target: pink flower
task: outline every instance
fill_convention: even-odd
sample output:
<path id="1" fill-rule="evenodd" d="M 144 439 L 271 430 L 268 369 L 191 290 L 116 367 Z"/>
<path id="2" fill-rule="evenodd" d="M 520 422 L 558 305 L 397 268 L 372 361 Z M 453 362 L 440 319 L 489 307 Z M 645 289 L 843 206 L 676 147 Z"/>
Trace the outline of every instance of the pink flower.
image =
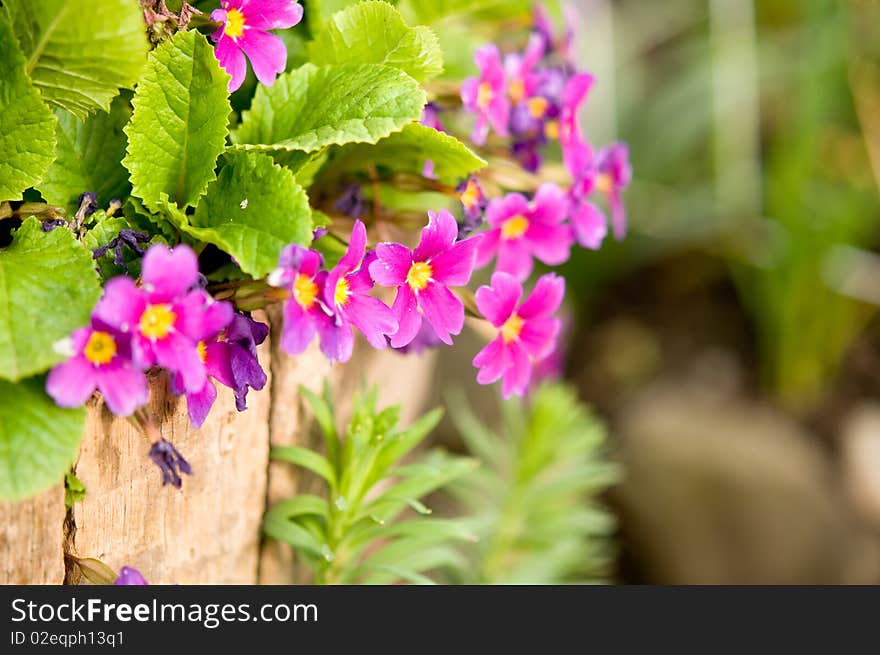
<path id="1" fill-rule="evenodd" d="M 523 292 L 521 284 L 512 276 L 501 272 L 492 274 L 491 286 L 481 286 L 476 293 L 476 305 L 482 314 L 498 331 L 497 337 L 481 350 L 473 360 L 473 365 L 478 368 L 477 383 L 490 384 L 502 378 L 502 396 L 507 399 L 512 395 L 524 395 L 528 388 L 533 364 L 546 358 L 554 349 L 556 340 L 561 328 L 561 321 L 551 316 L 560 306 L 564 293 L 564 279 L 550 273 L 539 278 L 528 300 L 517 306 Z"/>
<path id="2" fill-rule="evenodd" d="M 146 376 L 132 361 L 130 337 L 94 318 L 90 326 L 73 331 L 69 343 L 74 354 L 70 359 L 54 367 L 47 378 L 46 391 L 60 407 L 77 407 L 83 405 L 96 390 L 101 392 L 110 411 L 119 416 L 128 416 L 148 401 L 149 394 Z"/>
<path id="3" fill-rule="evenodd" d="M 504 64 L 508 87 L 508 95 L 511 101 L 515 105 L 525 102 L 532 98 L 540 81 L 540 76 L 535 70 L 545 53 L 545 43 L 543 37 L 537 34 L 532 34 L 525 50 L 522 54 L 511 53 L 505 57 Z"/>
<path id="4" fill-rule="evenodd" d="M 456 221 L 448 211 L 428 212 L 429 222 L 422 232 L 419 243 L 413 251 L 398 243 L 379 243 L 376 248 L 376 260 L 369 265 L 369 271 L 376 284 L 397 288 L 397 295 L 391 308 L 399 324 L 397 331 L 391 335 L 391 345 L 395 348 L 403 347 L 413 341 L 419 332 L 423 317 L 433 329 L 439 339 L 449 345 L 453 344 L 451 336 L 460 334 L 464 321 L 464 309 L 462 301 L 447 287 L 467 285 L 473 271 L 476 245 L 475 239 L 457 241 L 458 227 Z"/>
<path id="5" fill-rule="evenodd" d="M 471 138 L 474 143 L 481 145 L 485 143 L 490 125 L 500 137 L 507 137 L 509 116 L 511 107 L 507 92 L 505 74 L 498 48 L 491 44 L 479 48 L 475 53 L 475 60 L 481 76 L 468 78 L 462 83 L 461 96 L 466 110 L 477 114 L 476 124 Z"/>
<path id="6" fill-rule="evenodd" d="M 615 238 L 619 240 L 626 235 L 626 216 L 622 198 L 622 191 L 630 184 L 632 176 L 632 170 L 629 160 L 629 152 L 626 144 L 616 143 L 600 151 L 597 155 L 595 165 L 596 170 L 595 189 L 607 199 L 612 215 L 612 222 Z"/>
<path id="7" fill-rule="evenodd" d="M 569 78 L 563 90 L 560 114 L 558 126 L 548 125 L 549 137 L 558 136 L 563 155 L 564 164 L 574 178 L 579 178 L 591 163 L 593 156 L 592 149 L 582 134 L 578 114 L 580 106 L 594 84 L 594 77 L 586 73 L 578 73 Z"/>
<path id="8" fill-rule="evenodd" d="M 478 267 L 486 266 L 497 254 L 497 271 L 508 273 L 521 280 L 528 277 L 533 267 L 533 256 L 549 265 L 559 265 L 569 258 L 572 236 L 564 222 L 568 209 L 568 201 L 563 191 L 554 184 L 545 183 L 537 191 L 531 204 L 522 194 L 514 193 L 491 201 L 486 211 L 486 216 L 490 229 L 480 236 L 476 263 Z"/>
<path id="9" fill-rule="evenodd" d="M 211 20 L 223 25 L 211 35 L 216 44 L 215 54 L 222 68 L 232 76 L 228 87 L 230 92 L 239 88 L 243 82 L 246 74 L 246 55 L 250 60 L 258 80 L 268 86 L 272 85 L 277 75 L 285 70 L 287 55 L 286 48 L 281 38 L 268 32 L 269 30 L 289 28 L 300 22 L 303 14 L 302 6 L 291 0 L 221 0 L 221 7 L 211 12 Z"/>
<path id="10" fill-rule="evenodd" d="M 299 354 L 306 350 L 316 334 L 318 323 L 326 320 L 330 311 L 322 303 L 323 292 L 327 273 L 320 270 L 323 264 L 322 256 L 315 251 L 293 244 L 283 250 L 279 259 L 279 267 L 269 275 L 268 281 L 270 285 L 286 289 L 291 294 L 283 306 L 284 321 L 281 339 L 281 347 L 287 353 L 293 355 Z"/>
<path id="11" fill-rule="evenodd" d="M 329 319 L 318 323 L 322 350 L 329 359 L 344 362 L 349 360 L 352 354 L 354 338 L 351 325 L 358 328 L 373 348 L 384 349 L 388 344 L 386 336 L 398 331 L 398 322 L 390 308 L 376 298 L 368 295 L 374 286 L 368 268 L 374 258 L 373 254 L 366 256 L 366 229 L 364 223 L 357 219 L 353 228 L 348 249 L 337 265 L 327 276 L 323 294 L 324 304 L 332 310 Z"/>
<path id="12" fill-rule="evenodd" d="M 172 250 L 163 245 L 154 245 L 147 251 L 142 263 L 142 285 L 139 289 L 129 277 L 117 277 L 107 282 L 104 295 L 95 308 L 94 316 L 120 332 L 131 335 L 133 361 L 138 367 L 145 369 L 158 364 L 181 376 L 186 392 L 197 392 L 203 389 L 207 377 L 206 368 L 199 354 L 198 344 L 218 334 L 232 319 L 232 306 L 225 302 L 215 302 L 200 288 L 196 288 L 198 280 L 198 262 L 195 254 L 188 246 L 181 245 Z"/>

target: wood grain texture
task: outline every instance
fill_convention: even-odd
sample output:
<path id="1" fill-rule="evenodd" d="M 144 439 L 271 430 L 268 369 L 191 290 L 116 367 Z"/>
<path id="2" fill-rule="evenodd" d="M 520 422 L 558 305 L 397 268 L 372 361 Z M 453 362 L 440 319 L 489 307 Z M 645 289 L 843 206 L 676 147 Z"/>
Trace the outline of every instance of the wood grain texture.
<path id="1" fill-rule="evenodd" d="M 66 511 L 64 503 L 64 485 L 59 484 L 34 498 L 13 503 L 0 503 L 0 584 L 60 584 L 64 581 L 63 533 Z"/>
<path id="2" fill-rule="evenodd" d="M 264 507 L 268 456 L 271 377 L 267 389 L 248 394 L 248 411 L 236 412 L 232 391 L 220 386 L 217 401 L 204 425 L 196 431 L 188 423 L 185 400 L 169 394 L 165 375 L 151 379 L 150 413 L 164 417 L 160 425 L 163 437 L 173 443 L 192 465 L 194 476 L 185 476 L 182 490 L 160 485 L 160 472 L 148 458 L 149 442 L 125 420 L 114 417 L 98 402 L 89 408 L 85 435 L 75 473 L 88 489 L 85 500 L 73 508 L 72 553 L 78 556 L 97 558 L 116 570 L 127 564 L 140 570 L 150 583 L 183 583 L 252 584 L 256 582 L 261 518 Z M 260 353 L 261 361 L 268 362 L 269 346 L 265 344 Z"/>

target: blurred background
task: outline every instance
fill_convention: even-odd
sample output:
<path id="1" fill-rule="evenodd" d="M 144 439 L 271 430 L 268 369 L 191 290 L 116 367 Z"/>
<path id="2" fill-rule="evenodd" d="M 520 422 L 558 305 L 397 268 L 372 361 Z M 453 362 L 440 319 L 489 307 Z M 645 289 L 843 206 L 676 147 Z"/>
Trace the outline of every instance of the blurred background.
<path id="1" fill-rule="evenodd" d="M 629 143 L 636 178 L 626 195 L 631 230 L 625 242 L 607 242 L 599 252 L 579 250 L 565 268 L 572 321 L 565 376 L 608 425 L 610 456 L 622 465 L 621 481 L 603 496 L 617 519 L 615 580 L 627 583 L 880 583 L 880 254 L 880 2 L 867 0 L 583 0 L 577 3 L 579 61 L 599 78 L 584 118 L 587 135 L 597 146 L 619 139 Z M 463 359 L 441 357 L 441 366 L 457 387 L 480 340 L 473 336 L 473 346 L 455 349 Z M 467 387 L 472 404 L 491 405 L 494 392 Z M 457 430 L 449 423 L 447 439 L 455 442 Z M 474 42 L 490 40 L 475 31 Z"/>

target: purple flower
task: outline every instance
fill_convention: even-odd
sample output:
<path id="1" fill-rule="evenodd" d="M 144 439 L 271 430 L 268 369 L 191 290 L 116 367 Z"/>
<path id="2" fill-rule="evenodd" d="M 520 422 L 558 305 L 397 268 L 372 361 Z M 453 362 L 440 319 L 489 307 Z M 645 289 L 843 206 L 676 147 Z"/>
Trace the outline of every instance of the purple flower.
<path id="1" fill-rule="evenodd" d="M 517 306 L 523 293 L 522 286 L 514 277 L 502 272 L 492 274 L 491 286 L 481 286 L 476 293 L 476 304 L 481 313 L 498 331 L 497 337 L 481 350 L 473 360 L 473 365 L 478 368 L 477 383 L 490 384 L 502 378 L 502 396 L 507 399 L 512 395 L 524 395 L 528 388 L 533 364 L 542 360 L 552 352 L 561 327 L 561 321 L 551 316 L 560 306 L 564 293 L 564 279 L 550 273 L 539 278 L 529 299 Z"/>
<path id="2" fill-rule="evenodd" d="M 96 389 L 101 392 L 110 411 L 119 416 L 128 416 L 148 401 L 149 395 L 147 379 L 144 373 L 132 362 L 130 337 L 93 317 L 91 325 L 74 331 L 68 344 L 73 354 L 71 358 L 53 368 L 47 378 L 46 391 L 60 407 L 77 407 L 83 405 Z"/>
<path id="3" fill-rule="evenodd" d="M 583 180 L 570 189 L 570 201 L 569 216 L 574 238 L 581 246 L 588 249 L 597 250 L 601 245 L 608 233 L 607 221 L 604 214 L 595 204 L 590 201 L 589 196 L 575 190 L 584 186 Z M 586 173 L 589 177 L 590 182 L 586 188 L 592 190 L 593 181 L 596 177 L 591 173 Z"/>
<path id="4" fill-rule="evenodd" d="M 541 37 L 545 45 L 546 54 L 558 53 L 562 60 L 568 64 L 572 62 L 574 34 L 574 26 L 578 24 L 579 17 L 571 5 L 564 6 L 564 13 L 566 28 L 563 38 L 556 40 L 554 33 L 554 27 L 545 7 L 539 3 L 533 6 L 533 32 Z"/>
<path id="5" fill-rule="evenodd" d="M 462 83 L 461 96 L 466 110 L 477 114 L 476 124 L 471 137 L 474 143 L 481 145 L 485 143 L 490 125 L 499 136 L 507 138 L 510 109 L 510 101 L 507 94 L 505 73 L 498 48 L 491 44 L 479 48 L 475 53 L 475 60 L 480 72 L 479 77 L 468 78 Z"/>
<path id="6" fill-rule="evenodd" d="M 118 577 L 113 584 L 119 586 L 144 586 L 148 584 L 140 572 L 136 569 L 127 566 L 123 566 Z"/>
<path id="7" fill-rule="evenodd" d="M 77 202 L 79 207 L 79 212 L 81 212 L 83 217 L 87 217 L 90 216 L 99 209 L 96 192 L 85 192 L 79 195 Z"/>
<path id="8" fill-rule="evenodd" d="M 243 82 L 246 74 L 246 54 L 259 81 L 267 86 L 272 85 L 277 75 L 285 70 L 287 55 L 286 48 L 281 38 L 270 33 L 269 30 L 289 28 L 300 22 L 303 14 L 302 6 L 291 0 L 221 0 L 221 7 L 211 12 L 211 20 L 223 25 L 211 35 L 216 44 L 215 54 L 222 68 L 232 76 L 228 86 L 230 93 L 239 88 Z"/>
<path id="9" fill-rule="evenodd" d="M 163 486 L 170 483 L 177 488 L 181 488 L 182 484 L 182 480 L 180 474 L 192 475 L 192 469 L 188 463 L 172 444 L 164 439 L 160 439 L 152 445 L 149 453 L 149 457 L 160 469 L 163 479 Z"/>
<path id="10" fill-rule="evenodd" d="M 238 412 L 247 409 L 246 399 L 249 388 L 262 389 L 267 381 L 267 377 L 259 363 L 256 346 L 264 342 L 268 335 L 268 326 L 240 313 L 236 313 L 228 327 L 209 342 L 202 341 L 198 345 L 199 355 L 206 367 L 208 378 L 200 392 L 186 393 L 188 412 L 191 424 L 197 428 L 202 425 L 217 397 L 217 392 L 211 378 L 234 390 Z M 181 374 L 172 377 L 172 391 L 178 395 L 185 393 Z"/>
<path id="11" fill-rule="evenodd" d="M 434 129 L 441 132 L 446 132 L 446 131 L 438 117 L 442 111 L 439 106 L 432 102 L 428 102 L 423 109 L 423 111 L 419 122 L 423 125 Z"/>
<path id="12" fill-rule="evenodd" d="M 528 43 L 525 50 L 522 54 L 510 54 L 506 56 L 504 63 L 505 71 L 508 83 L 508 92 L 511 102 L 515 105 L 526 101 L 533 96 L 539 79 L 535 69 L 544 56 L 545 46 L 543 38 L 539 35 L 533 34 Z"/>
<path id="13" fill-rule="evenodd" d="M 374 257 L 372 253 L 366 257 L 366 227 L 359 219 L 353 228 L 348 249 L 337 265 L 327 276 L 323 293 L 324 304 L 331 309 L 332 314 L 329 319 L 318 322 L 322 351 L 331 360 L 343 362 L 350 360 L 353 348 L 352 324 L 359 329 L 373 348 L 384 349 L 388 344 L 386 336 L 398 331 L 398 322 L 390 308 L 376 298 L 368 295 L 374 286 L 368 268 Z"/>
<path id="14" fill-rule="evenodd" d="M 521 194 L 512 193 L 490 202 L 485 215 L 491 228 L 479 236 L 476 263 L 477 267 L 485 266 L 497 255 L 497 271 L 508 273 L 520 280 L 527 278 L 533 269 L 533 256 L 549 265 L 559 265 L 568 259 L 573 237 L 564 222 L 568 209 L 568 200 L 562 190 L 554 184 L 545 183 L 537 191 L 531 203 Z"/>
<path id="15" fill-rule="evenodd" d="M 289 298 L 285 301 L 283 309 L 284 320 L 280 347 L 287 353 L 293 355 L 299 354 L 306 350 L 316 334 L 318 323 L 327 319 L 330 310 L 323 306 L 321 300 L 327 273 L 320 270 L 323 264 L 323 257 L 315 251 L 291 243 L 282 251 L 279 261 L 279 267 L 269 275 L 268 281 L 270 285 L 285 289 L 290 292 Z"/>
<path id="16" fill-rule="evenodd" d="M 232 319 L 232 306 L 225 302 L 215 302 L 198 286 L 199 278 L 198 263 L 195 253 L 185 245 L 172 250 L 160 244 L 151 247 L 144 256 L 142 268 L 142 285 L 139 289 L 129 277 L 117 277 L 107 283 L 104 294 L 95 309 L 95 317 L 124 334 L 131 334 L 133 360 L 138 367 L 145 369 L 158 364 L 181 376 L 183 386 L 188 393 L 203 390 L 207 377 L 205 365 L 199 356 L 198 343 L 217 335 Z"/>
<path id="17" fill-rule="evenodd" d="M 359 184 L 349 184 L 344 189 L 341 195 L 334 205 L 335 209 L 348 216 L 355 219 L 362 218 L 366 213 L 367 207 L 362 188 Z"/>
<path id="18" fill-rule="evenodd" d="M 452 345 L 451 335 L 460 334 L 464 320 L 464 303 L 448 288 L 467 284 L 473 272 L 476 242 L 474 238 L 457 242 L 458 228 L 456 221 L 447 210 L 438 213 L 428 212 L 429 222 L 422 232 L 419 243 L 414 251 L 399 243 L 379 243 L 376 248 L 376 260 L 369 265 L 369 271 L 376 284 L 398 288 L 392 310 L 399 324 L 397 331 L 391 335 L 391 346 L 397 348 L 408 345 L 416 338 L 424 318 L 442 342 Z"/>
<path id="19" fill-rule="evenodd" d="M 427 350 L 433 349 L 439 346 L 441 342 L 430 324 L 424 321 L 413 340 L 409 344 L 394 349 L 403 354 L 418 354 Z"/>
<path id="20" fill-rule="evenodd" d="M 597 154 L 595 165 L 596 170 L 595 183 L 595 189 L 606 198 L 611 211 L 613 230 L 616 239 L 621 240 L 626 235 L 626 217 L 622 199 L 622 191 L 630 184 L 632 176 L 632 170 L 629 160 L 629 152 L 626 144 L 616 143 L 602 150 Z"/>
<path id="21" fill-rule="evenodd" d="M 483 222 L 483 214 L 488 202 L 484 192 L 477 178 L 471 177 L 467 181 L 460 184 L 456 189 L 463 208 L 464 220 L 463 224 L 459 230 L 459 239 L 464 238 L 481 226 Z"/>
<path id="22" fill-rule="evenodd" d="M 124 260 L 124 250 L 127 245 L 137 256 L 144 256 L 145 250 L 139 245 L 148 243 L 151 239 L 149 234 L 126 228 L 119 231 L 116 237 L 112 239 L 104 246 L 92 250 L 93 259 L 98 259 L 111 250 L 114 252 L 114 264 L 124 268 L 127 272 L 128 268 Z"/>

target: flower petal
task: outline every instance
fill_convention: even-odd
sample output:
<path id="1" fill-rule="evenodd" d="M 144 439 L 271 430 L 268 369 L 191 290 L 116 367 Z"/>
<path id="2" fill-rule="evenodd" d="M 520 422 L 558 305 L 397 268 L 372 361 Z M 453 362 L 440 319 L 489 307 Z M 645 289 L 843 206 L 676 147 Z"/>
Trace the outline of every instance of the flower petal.
<path id="1" fill-rule="evenodd" d="M 391 309 L 379 300 L 370 296 L 354 294 L 350 298 L 345 309 L 346 315 L 349 319 L 363 334 L 372 347 L 383 350 L 389 344 L 385 336 L 395 333 L 398 328 L 398 323 Z"/>
<path id="2" fill-rule="evenodd" d="M 561 323 L 560 319 L 544 318 L 535 319 L 526 321 L 520 334 L 519 340 L 533 360 L 540 361 L 552 353 L 556 345 L 556 341 L 561 329 Z"/>
<path id="3" fill-rule="evenodd" d="M 198 260 L 194 252 L 187 246 L 181 245 L 172 249 L 160 244 L 151 247 L 143 257 L 142 274 L 143 287 L 146 292 L 151 303 L 169 302 L 183 295 L 196 285 L 198 278 Z"/>
<path id="4" fill-rule="evenodd" d="M 515 277 L 502 272 L 497 272 L 492 275 L 490 286 L 480 286 L 475 295 L 476 305 L 481 314 L 495 327 L 499 327 L 505 323 L 513 313 L 522 294 L 522 286 Z"/>
<path id="5" fill-rule="evenodd" d="M 127 277 L 116 277 L 107 282 L 104 289 L 104 294 L 95 307 L 94 316 L 108 325 L 123 332 L 127 332 L 133 329 L 138 323 L 146 305 L 146 300 L 141 290 L 137 288 L 133 280 Z"/>
<path id="6" fill-rule="evenodd" d="M 450 249 L 431 260 L 432 278 L 436 281 L 447 286 L 463 286 L 468 283 L 474 269 L 477 247 L 479 239 L 471 238 L 459 242 L 454 245 Z"/>
<path id="7" fill-rule="evenodd" d="M 445 209 L 437 213 L 428 211 L 429 223 L 422 231 L 419 243 L 413 252 L 413 261 L 422 262 L 430 260 L 452 247 L 458 235 L 458 226 L 454 217 Z"/>
<path id="8" fill-rule="evenodd" d="M 564 191 L 556 185 L 551 183 L 544 183 L 538 189 L 533 200 L 533 206 L 529 218 L 531 223 L 539 223 L 545 225 L 557 225 L 563 222 L 568 211 L 568 200 Z"/>
<path id="9" fill-rule="evenodd" d="M 600 209 L 594 204 L 584 200 L 576 204 L 571 212 L 570 220 L 573 233 L 577 241 L 582 247 L 595 250 L 600 247 L 608 231 L 606 218 Z"/>
<path id="10" fill-rule="evenodd" d="M 200 357 L 195 343 L 178 333 L 172 333 L 168 337 L 158 340 L 151 345 L 158 364 L 174 372 L 181 373 L 184 389 L 187 393 L 199 392 L 203 387 L 207 376 L 205 366 Z"/>
<path id="11" fill-rule="evenodd" d="M 97 386 L 104 398 L 106 404 L 112 413 L 118 416 L 129 416 L 138 408 L 146 404 L 149 399 L 149 391 L 148 382 L 145 374 L 127 363 L 121 366 L 98 370 Z"/>
<path id="12" fill-rule="evenodd" d="M 267 86 L 271 86 L 274 82 L 277 75 L 285 71 L 287 58 L 286 48 L 281 38 L 273 34 L 255 29 L 245 31 L 242 37 L 238 39 L 238 44 L 250 60 L 255 74 L 260 82 Z"/>
<path id="13" fill-rule="evenodd" d="M 217 391 L 215 385 L 208 378 L 200 391 L 186 394 L 188 415 L 190 420 L 191 425 L 195 428 L 201 427 L 208 415 L 217 397 Z"/>
<path id="14" fill-rule="evenodd" d="M 46 383 L 46 393 L 53 398 L 58 406 L 67 408 L 80 407 L 86 402 L 95 390 L 97 383 L 95 368 L 81 356 L 76 356 L 58 365 L 49 372 Z"/>
<path id="15" fill-rule="evenodd" d="M 479 369 L 476 380 L 480 384 L 484 385 L 493 383 L 499 379 L 509 365 L 509 357 L 505 346 L 502 339 L 498 337 L 481 349 L 473 359 L 472 364 Z"/>
<path id="16" fill-rule="evenodd" d="M 230 93 L 240 88 L 245 79 L 247 71 L 247 64 L 245 54 L 234 40 L 222 33 L 222 28 L 214 34 L 220 33 L 215 50 L 215 55 L 220 65 L 231 77 L 227 87 Z"/>
<path id="17" fill-rule="evenodd" d="M 573 236 L 571 231 L 566 225 L 543 225 L 537 224 L 529 227 L 526 237 L 529 241 L 533 255 L 546 264 L 553 266 L 564 263 L 569 259 Z"/>
<path id="18" fill-rule="evenodd" d="M 464 323 L 464 307 L 462 301 L 445 286 L 437 283 L 429 283 L 427 287 L 417 295 L 418 303 L 426 319 L 434 329 L 439 339 L 448 345 L 453 343 L 451 336 L 460 334 Z"/>
<path id="19" fill-rule="evenodd" d="M 411 251 L 401 244 L 384 242 L 377 245 L 375 251 L 377 258 L 367 267 L 373 280 L 379 285 L 391 287 L 405 284 L 407 274 L 413 262 Z"/>
<path id="20" fill-rule="evenodd" d="M 529 298 L 519 307 L 518 315 L 527 321 L 535 318 L 548 316 L 559 310 L 565 291 L 565 279 L 549 272 L 539 278 Z"/>
<path id="21" fill-rule="evenodd" d="M 496 271 L 507 273 L 515 277 L 520 280 L 524 280 L 529 277 L 533 269 L 533 259 L 532 254 L 529 248 L 530 244 L 524 239 L 518 239 L 514 240 L 504 240 L 500 243 L 496 265 Z"/>
<path id="22" fill-rule="evenodd" d="M 509 345 L 508 350 L 510 360 L 510 364 L 506 369 L 503 376 L 502 385 L 502 396 L 505 400 L 513 395 L 523 396 L 527 390 L 531 371 L 531 364 L 526 351 L 521 345 L 514 343 Z"/>
<path id="23" fill-rule="evenodd" d="M 246 18 L 246 25 L 251 28 L 265 31 L 269 30 L 290 28 L 299 23 L 303 15 L 303 6 L 290 0 L 245 0 L 241 6 Z"/>
<path id="24" fill-rule="evenodd" d="M 315 314 L 306 311 L 292 298 L 285 302 L 283 310 L 283 323 L 281 339 L 281 347 L 284 352 L 290 355 L 296 355 L 305 352 L 315 335 L 316 330 L 315 319 Z"/>
<path id="25" fill-rule="evenodd" d="M 354 338 L 351 324 L 343 319 L 338 325 L 334 317 L 324 316 L 317 318 L 316 324 L 320 340 L 320 347 L 325 356 L 332 361 L 346 362 L 352 357 Z"/>
<path id="26" fill-rule="evenodd" d="M 418 304 L 415 294 L 407 284 L 399 287 L 391 310 L 398 322 L 398 329 L 391 337 L 391 347 L 398 348 L 408 345 L 417 335 L 422 323 L 422 316 L 418 310 Z"/>

